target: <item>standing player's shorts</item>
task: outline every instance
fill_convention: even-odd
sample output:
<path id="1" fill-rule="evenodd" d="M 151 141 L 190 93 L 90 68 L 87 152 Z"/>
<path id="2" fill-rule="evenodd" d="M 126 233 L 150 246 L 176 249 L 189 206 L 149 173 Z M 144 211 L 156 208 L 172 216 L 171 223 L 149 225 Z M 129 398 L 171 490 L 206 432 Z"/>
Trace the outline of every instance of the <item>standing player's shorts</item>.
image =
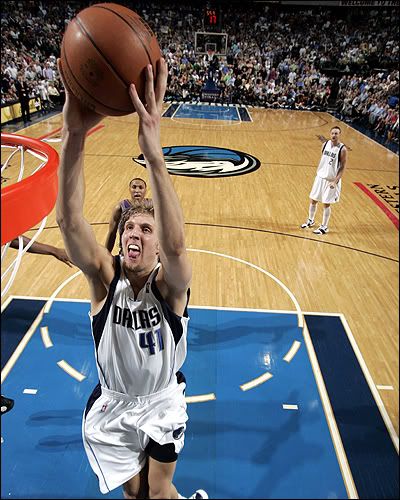
<path id="1" fill-rule="evenodd" d="M 178 454 L 183 448 L 187 417 L 184 392 L 186 383 L 173 383 L 165 389 L 157 393 L 145 396 L 133 397 L 97 386 L 88 402 L 83 419 L 82 432 L 84 446 L 91 466 L 98 478 L 101 493 L 106 493 L 120 486 L 137 474 L 144 466 L 148 455 L 153 456 L 149 449 L 153 450 L 172 449 L 172 455 Z M 162 458 L 154 457 L 160 461 L 171 462 L 175 459 Z"/>
<path id="2" fill-rule="evenodd" d="M 309 196 L 312 199 L 324 203 L 328 204 L 332 204 L 338 202 L 340 198 L 341 190 L 341 180 L 337 183 L 335 188 L 330 188 L 330 181 L 326 179 L 316 176 Z"/>

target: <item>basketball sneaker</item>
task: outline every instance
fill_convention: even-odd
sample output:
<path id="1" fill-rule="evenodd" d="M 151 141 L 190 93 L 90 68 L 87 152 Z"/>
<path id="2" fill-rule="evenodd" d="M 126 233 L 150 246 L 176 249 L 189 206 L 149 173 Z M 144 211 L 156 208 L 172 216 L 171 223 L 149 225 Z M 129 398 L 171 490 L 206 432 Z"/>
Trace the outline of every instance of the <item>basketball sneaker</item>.
<path id="1" fill-rule="evenodd" d="M 14 400 L 4 397 L 6 396 L 1 395 L 1 414 L 6 413 L 12 409 L 14 405 Z"/>
<path id="2" fill-rule="evenodd" d="M 194 499 L 198 500 L 207 499 L 209 498 L 207 493 L 204 490 L 200 489 L 201 490 L 196 490 L 194 494 L 193 495 L 188 498 L 190 499 Z"/>
<path id="3" fill-rule="evenodd" d="M 307 221 L 301 225 L 301 228 L 308 228 L 314 226 L 315 222 L 314 220 L 308 219 L 307 220 Z"/>
<path id="4" fill-rule="evenodd" d="M 327 229 L 329 228 L 322 225 L 319 228 L 313 231 L 314 234 L 321 235 L 326 234 L 329 230 Z"/>

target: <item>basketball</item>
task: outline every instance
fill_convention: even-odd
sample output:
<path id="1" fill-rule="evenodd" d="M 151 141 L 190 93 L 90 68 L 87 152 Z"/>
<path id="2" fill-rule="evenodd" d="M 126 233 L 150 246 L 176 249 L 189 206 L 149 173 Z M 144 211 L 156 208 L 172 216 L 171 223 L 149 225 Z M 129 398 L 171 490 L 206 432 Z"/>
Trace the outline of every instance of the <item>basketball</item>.
<path id="1" fill-rule="evenodd" d="M 145 70 L 148 63 L 152 64 L 154 77 L 156 77 L 156 63 L 161 57 L 160 49 L 155 35 L 146 22 L 135 12 L 123 6 L 112 3 L 100 3 L 81 10 L 67 27 L 61 45 L 61 63 L 64 79 L 71 92 L 86 106 L 100 114 L 108 116 L 121 116 L 135 112 L 128 90 L 131 83 L 135 84 L 139 97 L 145 102 Z"/>

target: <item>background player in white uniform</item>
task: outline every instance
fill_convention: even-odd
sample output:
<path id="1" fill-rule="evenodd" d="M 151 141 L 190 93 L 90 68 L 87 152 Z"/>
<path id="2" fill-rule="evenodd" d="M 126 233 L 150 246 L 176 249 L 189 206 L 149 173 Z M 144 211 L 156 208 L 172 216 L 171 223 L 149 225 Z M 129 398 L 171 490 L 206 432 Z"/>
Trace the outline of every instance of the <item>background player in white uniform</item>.
<path id="1" fill-rule="evenodd" d="M 322 202 L 324 206 L 322 222 L 318 229 L 312 231 L 316 234 L 326 234 L 328 231 L 328 225 L 331 213 L 330 205 L 339 201 L 341 190 L 341 179 L 343 175 L 347 159 L 347 150 L 344 144 L 340 142 L 341 129 L 337 126 L 331 128 L 330 133 L 331 139 L 326 142 L 323 146 L 321 159 L 317 169 L 317 173 L 310 194 L 310 203 L 308 220 L 300 227 L 305 228 L 311 227 L 316 223 L 314 222 L 317 206 L 317 201 Z"/>
<path id="2" fill-rule="evenodd" d="M 146 71 L 146 107 L 142 104 L 133 85 L 128 89 L 139 118 L 139 146 L 146 160 L 154 202 L 154 214 L 145 208 L 128 212 L 121 222 L 120 231 L 121 256 L 114 256 L 103 246 L 98 244 L 91 226 L 83 216 L 84 194 L 84 180 L 83 165 L 85 136 L 88 130 L 100 122 L 103 116 L 87 109 L 66 89 L 66 101 L 63 111 L 63 139 L 59 170 L 59 189 L 57 201 L 57 221 L 63 236 L 68 254 L 76 266 L 82 270 L 90 286 L 92 331 L 100 383 L 94 390 L 85 410 L 83 422 L 83 439 L 89 461 L 99 480 L 100 490 L 105 493 L 123 484 L 125 498 L 137 498 L 148 494 L 150 498 L 180 498 L 172 482 L 178 453 L 182 447 L 187 418 L 184 394 L 185 382 L 177 373 L 186 356 L 187 303 L 191 278 L 191 267 L 185 246 L 183 214 L 165 164 L 160 142 L 160 120 L 168 73 L 164 59 L 159 64 L 157 81 L 154 85 L 151 64 Z M 198 490 L 192 498 L 208 498 L 204 491 Z"/>

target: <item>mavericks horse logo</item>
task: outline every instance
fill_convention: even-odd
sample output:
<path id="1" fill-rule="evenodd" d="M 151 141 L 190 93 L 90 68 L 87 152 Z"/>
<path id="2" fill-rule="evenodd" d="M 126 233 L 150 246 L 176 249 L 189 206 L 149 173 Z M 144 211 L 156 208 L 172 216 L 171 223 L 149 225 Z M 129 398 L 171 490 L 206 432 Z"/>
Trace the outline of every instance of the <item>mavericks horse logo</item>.
<path id="1" fill-rule="evenodd" d="M 172 146 L 163 148 L 163 153 L 169 174 L 196 177 L 226 177 L 247 174 L 255 171 L 259 168 L 261 164 L 259 160 L 251 155 L 235 150 L 216 147 L 200 146 Z M 133 160 L 145 167 L 145 161 L 142 154 Z"/>

